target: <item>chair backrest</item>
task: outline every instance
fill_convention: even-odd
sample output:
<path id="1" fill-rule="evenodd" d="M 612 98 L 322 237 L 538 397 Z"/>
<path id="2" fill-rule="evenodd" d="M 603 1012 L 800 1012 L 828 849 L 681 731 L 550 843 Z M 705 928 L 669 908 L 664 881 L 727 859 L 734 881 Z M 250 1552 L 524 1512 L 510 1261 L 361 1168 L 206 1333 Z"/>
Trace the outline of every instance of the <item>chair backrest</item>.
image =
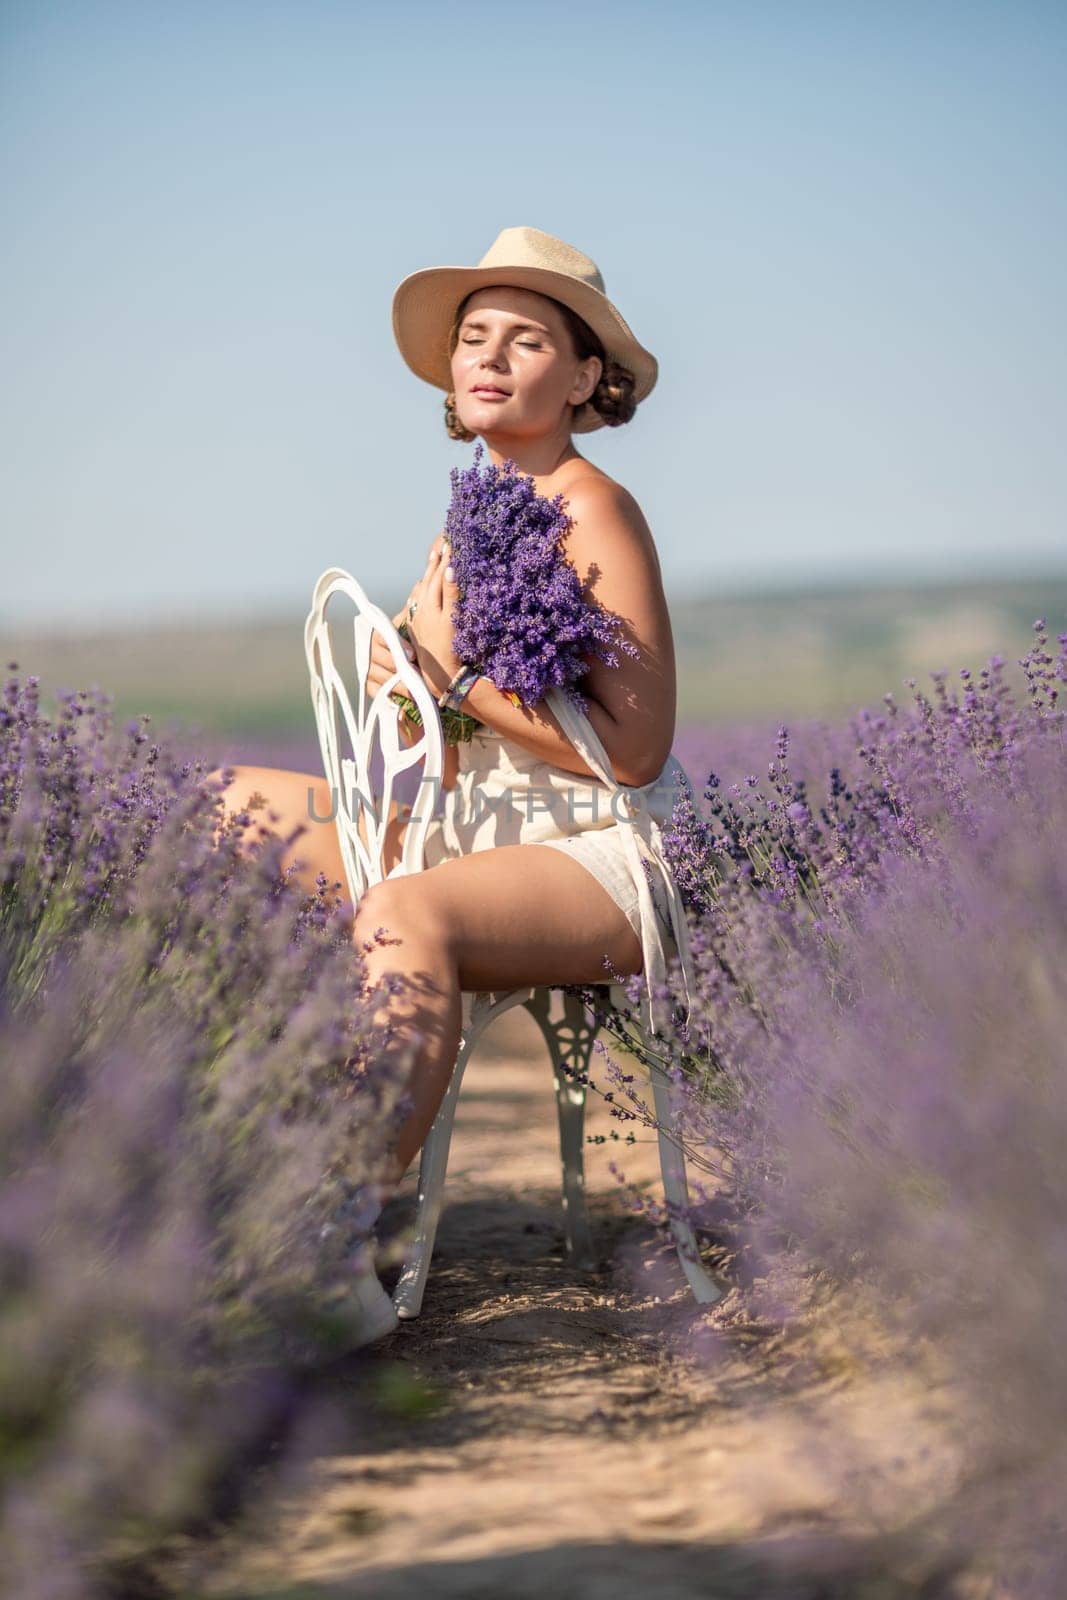
<path id="1" fill-rule="evenodd" d="M 388 615 L 371 602 L 357 580 L 344 569 L 328 568 L 316 582 L 304 634 L 312 700 L 325 773 L 336 812 L 339 842 L 353 904 L 357 903 L 370 883 L 423 869 L 425 839 L 441 789 L 444 767 L 444 740 L 439 708 L 416 667 L 408 661 L 402 642 Z M 405 834 L 401 859 L 387 875 L 383 861 L 386 830 L 396 778 L 410 770 L 419 777 L 416 800 Z M 372 633 L 378 632 L 392 656 L 395 672 L 373 696 L 367 692 Z M 415 702 L 423 722 L 418 737 L 409 746 L 401 743 L 398 706 L 389 694 L 395 687 Z M 335 596 L 355 608 L 347 622 L 340 621 L 336 599 L 333 618 L 326 618 L 327 605 Z M 341 654 L 342 638 L 350 639 L 354 657 L 354 703 L 347 683 L 353 671 Z M 375 756 L 380 757 L 380 773 L 375 772 Z M 358 825 L 362 817 L 365 839 Z"/>

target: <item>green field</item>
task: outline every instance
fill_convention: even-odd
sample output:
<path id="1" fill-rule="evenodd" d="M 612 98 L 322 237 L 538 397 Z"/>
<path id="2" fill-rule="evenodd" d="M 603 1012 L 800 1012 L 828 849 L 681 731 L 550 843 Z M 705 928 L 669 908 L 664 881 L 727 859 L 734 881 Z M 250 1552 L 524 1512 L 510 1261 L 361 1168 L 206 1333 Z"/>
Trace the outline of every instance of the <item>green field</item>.
<path id="1" fill-rule="evenodd" d="M 744 592 L 701 598 L 669 594 L 679 672 L 678 724 L 766 717 L 830 716 L 879 701 L 887 690 L 904 697 L 903 679 L 939 669 L 979 668 L 994 650 L 1003 653 L 1011 667 L 1030 645 L 1032 620 L 1045 617 L 1053 634 L 1067 628 L 1067 576 L 1038 579 Z M 47 699 L 57 690 L 98 687 L 113 696 L 118 719 L 150 712 L 156 732 L 175 722 L 217 734 L 279 737 L 312 731 L 303 644 L 304 611 L 295 608 L 290 619 L 153 623 L 122 629 L 4 629 L 4 663 L 17 660 L 20 674 L 38 674 Z"/>

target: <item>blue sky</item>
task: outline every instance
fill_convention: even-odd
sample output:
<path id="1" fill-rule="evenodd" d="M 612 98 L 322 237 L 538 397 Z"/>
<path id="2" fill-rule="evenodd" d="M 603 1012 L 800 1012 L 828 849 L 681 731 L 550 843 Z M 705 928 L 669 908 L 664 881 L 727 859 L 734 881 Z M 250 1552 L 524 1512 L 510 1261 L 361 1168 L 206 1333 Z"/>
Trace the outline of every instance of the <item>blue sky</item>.
<path id="1" fill-rule="evenodd" d="M 631 3 L 519 6 L 163 0 L 2 0 L 0 17 L 0 515 L 4 545 L 0 622 L 303 613 L 320 570 L 344 565 L 375 593 L 398 598 L 418 574 L 449 497 L 448 471 L 473 455 L 443 433 L 440 394 L 410 374 L 393 343 L 389 305 L 399 279 L 426 265 L 475 263 L 503 227 L 530 223 L 576 244 L 599 262 L 609 294 L 660 365 L 659 385 L 630 427 L 576 439 L 581 450 L 635 493 L 655 533 L 669 593 L 842 579 L 1036 572 L 1067 567 L 1067 363 L 1065 359 L 1067 7 L 1032 3 Z"/>

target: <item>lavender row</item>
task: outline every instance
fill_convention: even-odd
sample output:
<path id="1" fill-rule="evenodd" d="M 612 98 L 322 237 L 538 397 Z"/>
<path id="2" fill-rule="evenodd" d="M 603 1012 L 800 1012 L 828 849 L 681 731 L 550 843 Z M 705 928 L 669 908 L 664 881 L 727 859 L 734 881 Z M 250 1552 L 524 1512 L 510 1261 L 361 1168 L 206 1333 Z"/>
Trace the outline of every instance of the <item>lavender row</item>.
<path id="1" fill-rule="evenodd" d="M 887 694 L 883 710 L 807 736 L 798 757 L 783 726 L 760 762 L 750 749 L 730 782 L 709 769 L 692 804 L 680 795 L 666 842 L 688 909 L 699 992 L 686 1027 L 677 970 L 666 988 L 677 1004 L 678 1028 L 651 1064 L 668 1072 L 695 1179 L 690 1221 L 725 1236 L 746 1270 L 751 1311 L 776 1318 L 802 1318 L 812 1283 L 823 1274 L 854 1291 L 911 1351 L 933 1351 L 954 1397 L 954 1443 L 967 1470 L 909 1544 L 913 1571 L 924 1553 L 996 1573 L 1005 1600 L 1052 1600 L 1067 1590 L 1067 1537 L 1062 1514 L 1067 1402 L 1067 1163 L 1067 725 L 1063 706 L 1067 633 L 1053 654 L 1044 622 L 1036 622 L 1021 697 L 1007 686 L 1002 657 L 951 685 L 943 672 L 902 706 Z M 633 1078 L 608 1059 L 619 1120 L 652 1122 Z M 813 1431 L 813 1463 L 846 1453 L 848 1440 Z M 605 1020 L 622 1040 L 635 1039 L 633 1010 Z M 661 1221 L 664 1212 L 631 1188 L 631 1201 Z M 628 985 L 631 1008 L 642 994 L 639 978 Z"/>
<path id="2" fill-rule="evenodd" d="M 33 1600 L 139 1591 L 169 1538 L 201 1522 L 261 1440 L 299 1403 L 301 1373 L 345 1349 L 352 1328 L 351 1277 L 370 1263 L 367 1223 L 378 1197 L 387 1128 L 401 1110 L 410 1054 L 371 1021 L 381 991 L 369 988 L 339 901 L 301 893 L 280 865 L 284 842 L 244 811 L 219 830 L 218 797 L 202 763 L 179 760 L 135 721 L 115 730 L 105 698 L 72 692 L 51 719 L 39 708 L 35 678 L 7 680 L 0 716 L 0 1470 L 5 1485 L 2 1542 L 10 1591 Z"/>

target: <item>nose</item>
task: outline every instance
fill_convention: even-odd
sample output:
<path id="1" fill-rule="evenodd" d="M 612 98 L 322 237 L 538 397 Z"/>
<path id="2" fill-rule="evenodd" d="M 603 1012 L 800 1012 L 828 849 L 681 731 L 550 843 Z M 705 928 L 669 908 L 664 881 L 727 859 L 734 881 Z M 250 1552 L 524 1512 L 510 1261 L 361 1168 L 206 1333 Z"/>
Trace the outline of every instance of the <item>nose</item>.
<path id="1" fill-rule="evenodd" d="M 487 338 L 481 354 L 480 365 L 498 368 L 501 364 L 503 345 L 500 337 L 495 338 L 491 336 Z"/>

